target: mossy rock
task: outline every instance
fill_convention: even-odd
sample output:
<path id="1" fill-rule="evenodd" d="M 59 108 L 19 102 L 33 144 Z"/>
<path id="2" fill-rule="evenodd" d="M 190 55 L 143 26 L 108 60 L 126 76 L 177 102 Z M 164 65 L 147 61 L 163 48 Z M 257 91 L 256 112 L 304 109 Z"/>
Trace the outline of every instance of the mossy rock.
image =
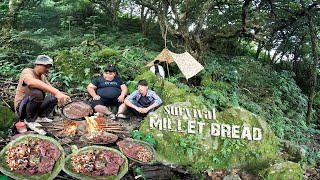
<path id="1" fill-rule="evenodd" d="M 301 147 L 298 145 L 293 143 L 293 142 L 286 140 L 279 140 L 281 148 L 285 151 L 292 157 L 294 158 L 288 160 L 296 162 L 298 162 L 306 158 L 306 150 Z"/>
<path id="2" fill-rule="evenodd" d="M 157 160 L 165 164 L 170 164 L 187 166 L 190 171 L 196 173 L 210 169 L 222 169 L 236 167 L 242 167 L 250 170 L 257 169 L 264 169 L 274 162 L 278 155 L 278 140 L 265 121 L 260 117 L 242 108 L 237 107 L 233 107 L 220 113 L 216 113 L 216 120 L 196 117 L 180 116 L 169 115 L 166 111 L 169 107 L 184 108 L 201 110 L 205 112 L 203 106 L 194 106 L 188 102 L 176 103 L 166 106 L 162 106 L 156 111 L 148 115 L 140 126 L 140 130 L 143 135 L 149 133 L 155 138 L 156 142 L 155 148 L 157 153 Z M 228 124 L 232 128 L 239 125 L 240 137 L 233 135 L 220 132 L 227 136 L 223 137 L 216 135 L 211 135 L 211 123 L 220 124 L 222 129 L 222 123 L 226 129 Z M 254 137 L 253 128 L 260 128 L 261 136 L 261 140 L 251 138 L 245 138 L 241 133 L 245 126 Z M 199 126 L 196 126 L 194 133 L 186 132 L 188 124 L 191 121 L 198 123 L 204 123 L 201 134 Z M 154 127 L 154 121 L 162 122 L 162 130 L 158 130 L 160 125 Z M 178 121 L 183 132 L 178 132 Z M 170 130 L 168 119 L 170 119 Z M 166 119 L 166 121 L 160 121 Z"/>
<path id="3" fill-rule="evenodd" d="M 0 160 L 0 169 L 2 173 L 14 179 L 25 180 L 51 180 L 55 178 L 59 173 L 61 171 L 65 156 L 65 153 L 63 149 L 59 143 L 54 139 L 50 137 L 39 135 L 33 134 L 22 136 L 12 141 L 7 145 L 4 147 L 0 153 L 0 157 L 2 157 Z M 52 171 L 44 174 L 43 175 L 33 176 L 29 176 L 17 173 L 17 172 L 11 170 L 6 162 L 5 153 L 10 147 L 18 145 L 22 143 L 24 143 L 30 139 L 34 139 L 32 140 L 41 139 L 51 142 L 59 149 L 61 153 L 59 159 L 56 161 Z"/>
<path id="4" fill-rule="evenodd" d="M 99 52 L 98 51 L 98 56 L 101 58 L 106 58 L 107 59 L 111 57 L 112 56 L 116 56 L 117 54 L 117 52 L 110 48 L 106 48 L 104 49 Z"/>
<path id="5" fill-rule="evenodd" d="M 15 114 L 12 110 L 5 106 L 1 106 L 0 104 L 0 129 L 1 131 L 5 131 L 6 132 L 8 128 L 10 128 L 13 124 L 13 123 L 18 121 L 18 120 Z"/>
<path id="6" fill-rule="evenodd" d="M 239 177 L 240 176 L 235 173 L 230 173 L 230 174 L 224 177 L 223 180 L 241 180 L 241 178 Z"/>
<path id="7" fill-rule="evenodd" d="M 119 180 L 127 173 L 128 169 L 128 161 L 125 155 L 123 154 L 119 151 L 115 149 L 107 147 L 94 145 L 95 146 L 90 146 L 82 148 L 67 156 L 63 165 L 63 171 L 67 173 L 69 175 L 75 178 L 82 180 L 89 180 L 87 179 L 94 180 Z M 101 150 L 107 150 L 112 151 L 120 155 L 124 160 L 124 162 L 121 166 L 117 175 L 100 177 L 94 176 L 90 176 L 76 172 L 73 168 L 72 165 L 71 158 L 75 155 L 79 153 L 83 153 L 94 149 Z"/>
<path id="8" fill-rule="evenodd" d="M 269 179 L 286 180 L 299 180 L 303 179 L 303 173 L 304 173 L 302 169 L 298 163 L 287 161 L 288 162 L 283 162 L 271 165 L 270 167 L 265 170 L 264 169 L 263 177 L 265 177 L 265 179 Z"/>

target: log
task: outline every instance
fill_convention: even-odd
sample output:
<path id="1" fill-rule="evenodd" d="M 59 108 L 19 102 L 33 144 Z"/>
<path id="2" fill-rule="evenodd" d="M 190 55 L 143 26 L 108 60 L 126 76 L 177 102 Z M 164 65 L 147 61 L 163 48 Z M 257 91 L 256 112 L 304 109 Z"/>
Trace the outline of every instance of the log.
<path id="1" fill-rule="evenodd" d="M 144 173 L 146 177 L 146 179 L 170 179 L 176 175 L 172 172 L 171 173 L 171 168 L 167 166 L 160 165 L 156 166 L 149 166 L 145 165 L 141 167 L 141 168 Z"/>
<path id="2" fill-rule="evenodd" d="M 107 130 L 107 132 L 111 132 L 120 133 L 130 133 L 128 131 L 124 131 L 112 130 Z"/>

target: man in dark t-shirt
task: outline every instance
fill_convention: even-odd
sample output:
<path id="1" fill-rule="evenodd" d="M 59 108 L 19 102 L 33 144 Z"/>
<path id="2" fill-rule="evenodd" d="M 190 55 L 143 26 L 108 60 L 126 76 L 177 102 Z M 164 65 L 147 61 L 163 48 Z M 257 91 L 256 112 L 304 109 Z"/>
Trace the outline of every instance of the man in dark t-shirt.
<path id="1" fill-rule="evenodd" d="M 87 89 L 89 93 L 92 97 L 93 99 L 91 103 L 95 111 L 102 114 L 108 115 L 110 119 L 114 119 L 117 117 L 121 118 L 125 118 L 125 115 L 123 113 L 126 109 L 126 105 L 123 103 L 128 91 L 127 87 L 119 77 L 116 77 L 116 68 L 113 66 L 107 66 L 104 71 L 103 76 L 100 76 L 94 79 L 87 87 Z M 116 115 L 112 114 L 107 107 L 108 106 L 118 106 L 118 111 Z"/>

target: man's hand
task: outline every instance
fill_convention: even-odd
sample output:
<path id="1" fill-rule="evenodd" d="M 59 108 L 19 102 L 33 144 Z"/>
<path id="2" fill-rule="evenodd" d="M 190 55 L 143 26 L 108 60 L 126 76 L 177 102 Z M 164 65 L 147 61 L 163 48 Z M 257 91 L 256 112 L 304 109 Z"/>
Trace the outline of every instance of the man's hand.
<path id="1" fill-rule="evenodd" d="M 100 100 L 101 97 L 99 95 L 95 95 L 94 97 L 93 95 L 93 100 Z"/>
<path id="2" fill-rule="evenodd" d="M 72 100 L 71 99 L 71 98 L 63 93 L 61 92 L 59 92 L 59 93 L 54 96 L 58 99 L 57 100 L 59 105 L 64 105 Z"/>
<path id="3" fill-rule="evenodd" d="M 144 114 L 148 112 L 149 110 L 150 109 L 146 108 L 137 107 L 136 110 L 140 113 Z"/>
<path id="4" fill-rule="evenodd" d="M 142 112 L 140 113 L 146 113 L 150 110 L 147 108 L 142 108 Z"/>
<path id="5" fill-rule="evenodd" d="M 118 102 L 123 103 L 125 98 L 123 98 L 125 97 L 120 95 L 118 98 Z"/>
<path id="6" fill-rule="evenodd" d="M 134 108 L 140 113 L 143 113 L 143 108 L 139 107 Z"/>

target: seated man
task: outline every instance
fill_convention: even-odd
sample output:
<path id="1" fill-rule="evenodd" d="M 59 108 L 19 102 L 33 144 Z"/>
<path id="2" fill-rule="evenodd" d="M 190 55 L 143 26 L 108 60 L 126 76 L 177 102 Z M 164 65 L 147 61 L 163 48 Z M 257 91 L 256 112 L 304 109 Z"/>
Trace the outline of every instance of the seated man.
<path id="1" fill-rule="evenodd" d="M 162 101 L 160 97 L 153 91 L 148 89 L 148 82 L 145 80 L 140 80 L 138 83 L 138 90 L 136 90 L 125 99 L 124 103 L 133 110 L 136 115 L 140 118 L 145 117 L 148 113 L 153 111 L 157 109 L 162 103 Z"/>
<path id="2" fill-rule="evenodd" d="M 114 120 L 117 117 L 122 118 L 126 118 L 126 117 L 123 113 L 126 109 L 126 105 L 123 103 L 128 91 L 127 87 L 119 77 L 116 77 L 116 68 L 113 66 L 107 66 L 104 71 L 103 76 L 100 76 L 94 79 L 87 87 L 88 92 L 92 97 L 93 98 L 92 103 L 91 101 L 92 106 L 96 112 L 107 115 L 110 119 Z M 118 111 L 116 115 L 112 114 L 109 110 L 107 106 L 116 106 L 118 107 Z"/>
<path id="3" fill-rule="evenodd" d="M 57 89 L 51 86 L 51 85 L 47 80 L 45 75 L 46 75 L 53 64 L 53 60 L 49 56 L 43 55 L 39 55 L 34 63 L 35 65 L 33 69 L 29 68 L 25 68 L 22 72 L 20 76 L 18 84 L 14 101 L 14 105 L 17 116 L 22 120 L 24 120 L 28 127 L 33 130 L 37 126 L 41 126 L 38 122 L 51 122 L 52 120 L 47 118 L 57 103 L 65 104 L 70 101 L 70 97 L 66 95 Z M 51 95 L 45 95 L 45 92 L 51 93 Z"/>
<path id="4" fill-rule="evenodd" d="M 150 70 L 151 71 L 156 75 L 162 78 L 165 78 L 165 73 L 163 68 L 160 64 L 160 61 L 159 60 L 155 60 L 154 62 L 154 66 L 151 67 Z"/>

